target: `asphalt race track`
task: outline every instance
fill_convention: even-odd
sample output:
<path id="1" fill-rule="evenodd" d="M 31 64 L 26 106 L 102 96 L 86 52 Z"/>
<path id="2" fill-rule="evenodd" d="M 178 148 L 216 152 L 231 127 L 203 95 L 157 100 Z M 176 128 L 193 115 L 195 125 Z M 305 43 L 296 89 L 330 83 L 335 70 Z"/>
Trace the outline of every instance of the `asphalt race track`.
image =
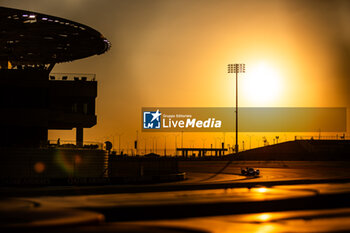
<path id="1" fill-rule="evenodd" d="M 20 187 L 1 187 L 1 228 L 34 232 L 111 232 L 292 232 L 350 232 L 350 170 L 347 162 L 250 162 L 206 161 L 181 161 L 180 170 L 187 173 L 188 180 L 176 182 L 155 184 L 92 186 Z M 247 167 L 260 168 L 261 176 L 249 177 L 240 175 L 240 169 Z"/>

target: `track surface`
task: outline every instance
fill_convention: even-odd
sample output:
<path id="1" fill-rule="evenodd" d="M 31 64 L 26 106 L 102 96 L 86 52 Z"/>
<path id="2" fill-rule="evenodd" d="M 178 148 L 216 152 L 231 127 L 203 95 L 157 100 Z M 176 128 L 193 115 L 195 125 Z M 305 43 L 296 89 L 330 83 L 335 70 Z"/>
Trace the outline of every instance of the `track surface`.
<path id="1" fill-rule="evenodd" d="M 16 197 L 2 199 L 0 212 L 2 218 L 1 227 L 6 228 L 13 228 L 36 232 L 105 232 L 264 232 L 350 232 L 350 173 L 349 164 L 344 162 L 247 162 L 205 161 L 199 162 L 187 161 L 180 163 L 180 169 L 187 173 L 188 179 L 180 182 L 146 185 L 51 187 L 23 188 L 2 188 L 2 195 L 17 193 Z M 248 177 L 240 175 L 240 169 L 247 167 L 259 168 L 262 175 L 255 177 Z"/>

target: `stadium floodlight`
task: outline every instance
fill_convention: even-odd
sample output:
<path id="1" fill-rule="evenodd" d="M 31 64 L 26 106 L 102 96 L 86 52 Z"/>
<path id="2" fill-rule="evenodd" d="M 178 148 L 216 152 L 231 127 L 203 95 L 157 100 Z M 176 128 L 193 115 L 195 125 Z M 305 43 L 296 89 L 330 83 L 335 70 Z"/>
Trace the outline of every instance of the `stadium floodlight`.
<path id="1" fill-rule="evenodd" d="M 228 73 L 235 73 L 236 75 L 236 112 L 236 137 L 235 150 L 236 156 L 238 153 L 238 149 L 239 151 L 238 144 L 238 73 L 245 73 L 245 64 L 228 64 Z"/>

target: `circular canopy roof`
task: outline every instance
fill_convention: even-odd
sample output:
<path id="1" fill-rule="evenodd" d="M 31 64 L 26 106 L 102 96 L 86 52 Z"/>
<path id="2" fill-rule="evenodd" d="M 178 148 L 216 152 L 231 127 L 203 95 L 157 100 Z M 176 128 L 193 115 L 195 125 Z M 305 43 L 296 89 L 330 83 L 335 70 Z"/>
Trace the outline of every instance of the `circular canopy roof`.
<path id="1" fill-rule="evenodd" d="M 43 14 L 10 8 L 0 7 L 0 62 L 5 62 L 9 61 L 14 65 L 50 64 L 70 61 L 104 53 L 111 47 L 110 42 L 97 31 L 87 26 L 75 22 L 60 18 Z"/>

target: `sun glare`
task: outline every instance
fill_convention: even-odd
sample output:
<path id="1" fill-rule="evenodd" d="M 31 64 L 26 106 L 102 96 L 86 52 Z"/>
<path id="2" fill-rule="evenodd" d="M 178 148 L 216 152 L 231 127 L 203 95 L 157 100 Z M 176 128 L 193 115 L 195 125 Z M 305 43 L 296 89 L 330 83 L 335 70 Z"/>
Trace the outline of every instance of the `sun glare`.
<path id="1" fill-rule="evenodd" d="M 264 222 L 269 220 L 271 218 L 270 214 L 262 214 L 258 215 L 257 219 L 258 217 L 258 221 L 259 220 Z"/>
<path id="2" fill-rule="evenodd" d="M 248 68 L 247 69 L 247 73 L 242 82 L 243 95 L 246 100 L 251 104 L 258 105 L 270 105 L 276 103 L 281 97 L 283 87 L 281 77 L 277 69 L 266 63 L 259 63 Z"/>
<path id="3" fill-rule="evenodd" d="M 258 188 L 256 191 L 260 193 L 266 193 L 268 190 L 269 189 L 263 188 Z"/>

